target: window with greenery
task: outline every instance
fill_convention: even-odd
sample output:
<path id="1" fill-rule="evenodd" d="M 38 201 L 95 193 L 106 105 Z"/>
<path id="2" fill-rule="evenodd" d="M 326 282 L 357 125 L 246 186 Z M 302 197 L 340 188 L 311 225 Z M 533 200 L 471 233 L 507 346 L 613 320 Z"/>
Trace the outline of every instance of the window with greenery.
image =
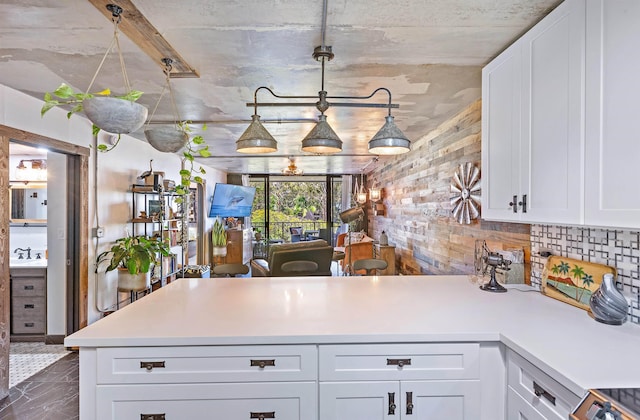
<path id="1" fill-rule="evenodd" d="M 334 235 L 335 229 L 340 224 L 338 215 L 341 210 L 342 180 L 340 176 L 301 176 L 297 177 L 277 176 L 250 176 L 250 185 L 256 187 L 256 195 L 252 212 L 251 223 L 254 229 L 261 232 L 263 237 L 272 242 L 297 240 L 298 238 L 292 238 L 290 228 L 302 227 L 303 233 L 302 240 L 323 237 L 331 242 Z"/>

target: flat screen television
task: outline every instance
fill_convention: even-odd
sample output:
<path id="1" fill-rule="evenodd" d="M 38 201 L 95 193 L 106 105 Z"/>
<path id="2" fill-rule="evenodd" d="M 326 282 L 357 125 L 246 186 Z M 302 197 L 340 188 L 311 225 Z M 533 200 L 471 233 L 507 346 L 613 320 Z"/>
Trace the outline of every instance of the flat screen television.
<path id="1" fill-rule="evenodd" d="M 215 186 L 210 208 L 209 217 L 250 217 L 255 193 L 255 187 L 217 183 Z"/>

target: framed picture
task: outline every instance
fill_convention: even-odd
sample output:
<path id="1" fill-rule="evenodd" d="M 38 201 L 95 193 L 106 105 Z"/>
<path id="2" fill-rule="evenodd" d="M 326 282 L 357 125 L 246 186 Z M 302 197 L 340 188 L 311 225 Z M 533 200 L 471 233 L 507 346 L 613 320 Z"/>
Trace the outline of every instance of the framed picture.
<path id="1" fill-rule="evenodd" d="M 160 200 L 149 200 L 148 203 L 148 214 L 151 219 L 155 220 L 159 220 L 162 215 L 162 201 Z"/>

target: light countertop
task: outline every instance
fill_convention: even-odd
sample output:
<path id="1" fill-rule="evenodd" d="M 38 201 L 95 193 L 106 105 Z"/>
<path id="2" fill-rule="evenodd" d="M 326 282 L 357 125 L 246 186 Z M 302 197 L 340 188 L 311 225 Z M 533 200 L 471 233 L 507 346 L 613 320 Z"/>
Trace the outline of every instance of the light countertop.
<path id="1" fill-rule="evenodd" d="M 24 259 L 10 258 L 10 268 L 47 268 L 48 264 L 48 260 L 43 258 L 35 259 Z"/>
<path id="2" fill-rule="evenodd" d="M 241 278 L 180 279 L 66 338 L 65 346 L 94 347 L 221 345 L 358 343 L 461 341 L 500 341 L 528 359 L 578 395 L 582 395 L 590 388 L 640 387 L 640 326 L 628 322 L 621 326 L 611 326 L 596 322 L 585 311 L 545 296 L 536 291 L 511 290 L 507 293 L 493 293 L 482 291 L 465 276 L 361 276 L 363 277 Z"/>

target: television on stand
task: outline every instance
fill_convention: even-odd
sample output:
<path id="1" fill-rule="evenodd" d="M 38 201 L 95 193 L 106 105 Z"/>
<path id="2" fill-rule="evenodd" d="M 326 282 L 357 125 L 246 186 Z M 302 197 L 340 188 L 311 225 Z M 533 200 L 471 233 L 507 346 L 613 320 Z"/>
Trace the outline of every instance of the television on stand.
<path id="1" fill-rule="evenodd" d="M 242 217 L 250 217 L 256 189 L 255 187 L 218 183 L 216 182 L 209 212 L 209 217 L 233 217 L 237 218 Z"/>

